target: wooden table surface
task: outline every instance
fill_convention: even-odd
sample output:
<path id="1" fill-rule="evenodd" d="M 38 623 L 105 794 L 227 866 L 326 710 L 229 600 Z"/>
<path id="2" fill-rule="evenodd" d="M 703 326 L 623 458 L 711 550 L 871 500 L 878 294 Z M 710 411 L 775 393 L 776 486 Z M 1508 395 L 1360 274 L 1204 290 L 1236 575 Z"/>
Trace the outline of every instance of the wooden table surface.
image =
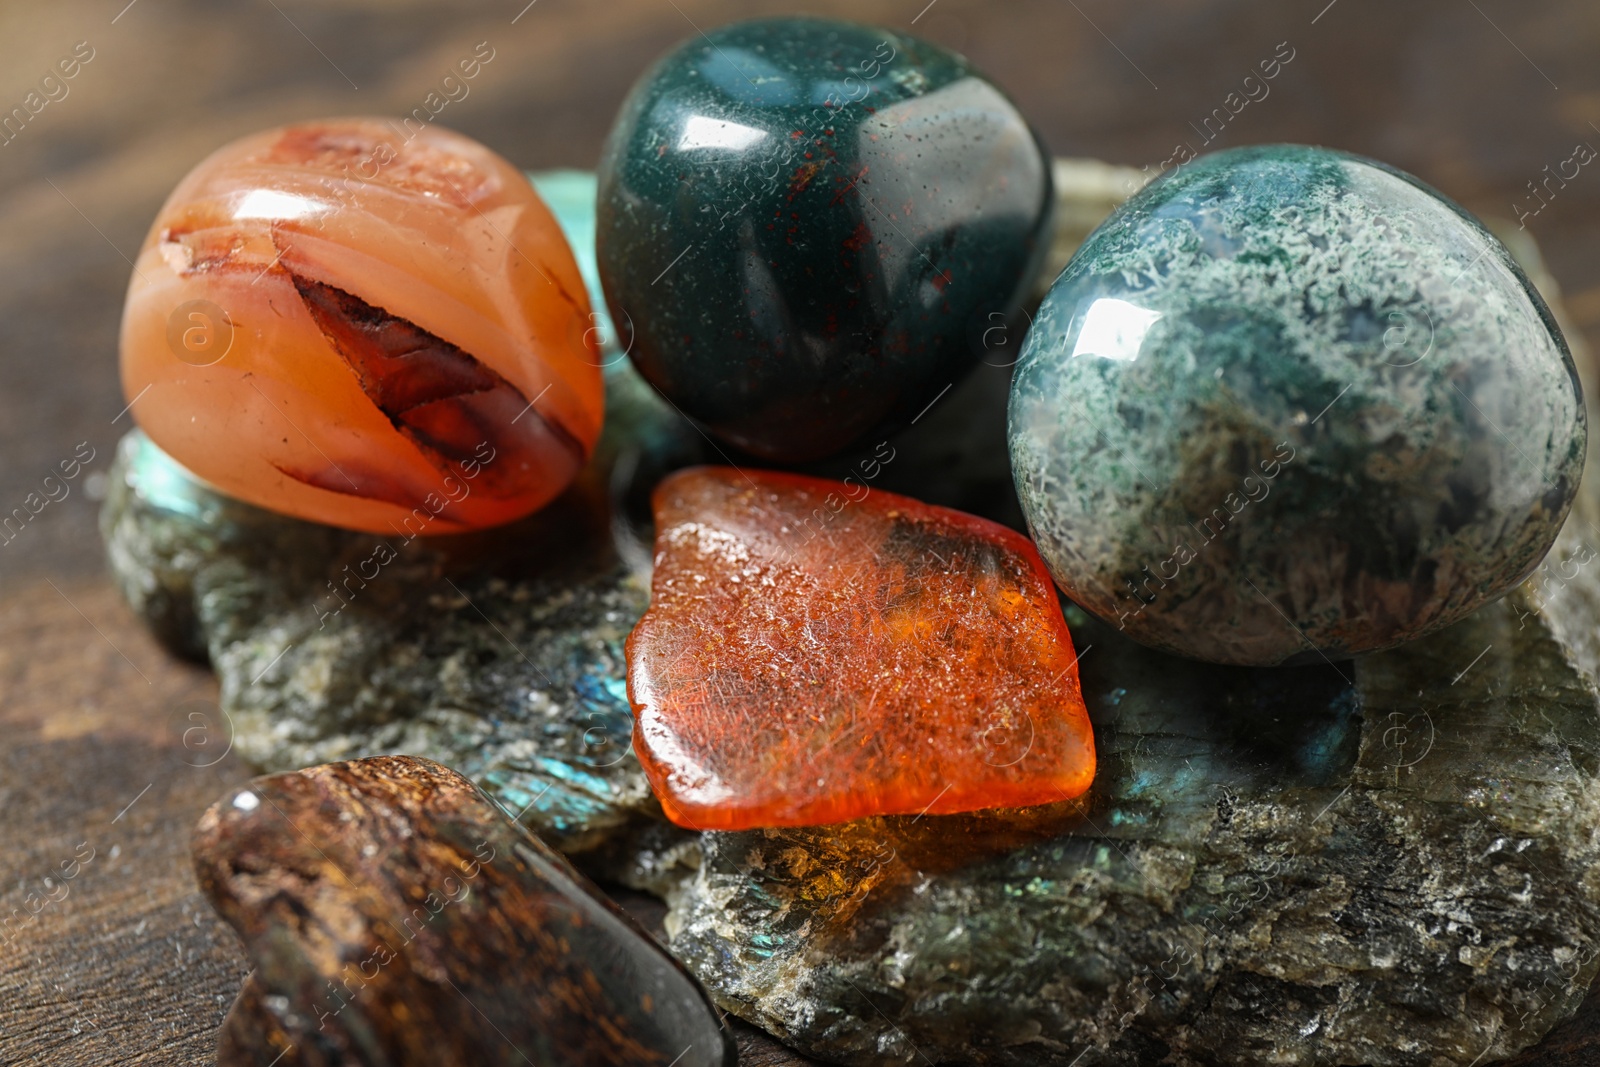
<path id="1" fill-rule="evenodd" d="M 1380 157 L 1420 176 L 1481 214 L 1508 217 L 1540 205 L 1528 192 L 1585 142 L 1600 147 L 1600 7 L 1590 0 L 884 0 L 780 5 L 762 0 L 520 0 L 450 5 L 431 0 L 249 0 L 227 4 L 177 0 L 17 1 L 0 6 L 0 116 L 19 106 L 64 56 L 92 56 L 0 151 L 0 516 L 11 513 L 84 441 L 96 455 L 69 491 L 0 546 L 0 1065 L 210 1064 L 216 1029 L 246 969 L 234 941 L 197 894 L 187 860 L 188 831 L 204 806 L 250 772 L 224 750 L 211 676 L 167 657 L 144 634 L 107 584 L 95 524 L 95 496 L 116 439 L 130 425 L 115 373 L 115 337 L 129 261 L 162 198 L 191 164 L 224 141 L 271 124 L 331 114 L 404 112 L 419 105 L 451 66 L 487 41 L 495 58 L 437 121 L 479 138 L 525 168 L 591 167 L 616 106 L 642 67 L 677 40 L 740 16 L 801 9 L 906 29 L 964 52 L 1014 96 L 1055 152 L 1156 168 L 1178 150 L 1289 140 L 1330 145 Z M 1600 168 L 1587 167 L 1527 220 L 1591 348 L 1600 349 Z M 1583 1015 L 1526 1062 L 1550 1066 L 1600 1061 L 1600 1013 L 1592 996 Z M 1202 124 L 1264 59 L 1292 54 L 1262 99 L 1247 104 L 1209 144 Z M 796 1062 L 769 1048 L 747 1053 L 746 1063 Z"/>

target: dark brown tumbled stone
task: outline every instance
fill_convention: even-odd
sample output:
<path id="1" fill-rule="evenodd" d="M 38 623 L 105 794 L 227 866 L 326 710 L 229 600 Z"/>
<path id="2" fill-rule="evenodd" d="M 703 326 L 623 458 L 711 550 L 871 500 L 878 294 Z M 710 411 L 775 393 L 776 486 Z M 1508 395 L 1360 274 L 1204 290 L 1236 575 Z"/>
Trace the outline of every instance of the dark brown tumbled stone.
<path id="1" fill-rule="evenodd" d="M 696 982 L 631 920 L 553 850 L 510 820 L 465 777 L 429 760 L 400 756 L 371 758 L 260 778 L 214 804 L 199 821 L 193 847 L 198 880 L 217 911 L 238 933 L 255 968 L 223 1028 L 219 1049 L 220 1067 L 351 1067 L 658 1064 L 662 1067 L 731 1067 L 735 1059 L 728 1036 Z"/>

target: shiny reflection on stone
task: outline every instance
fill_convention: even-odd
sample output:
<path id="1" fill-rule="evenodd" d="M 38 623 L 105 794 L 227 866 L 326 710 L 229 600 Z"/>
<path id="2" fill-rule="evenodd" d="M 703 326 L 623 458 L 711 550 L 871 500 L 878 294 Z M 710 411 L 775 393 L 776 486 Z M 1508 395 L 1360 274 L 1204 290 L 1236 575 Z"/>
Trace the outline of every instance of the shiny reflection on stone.
<path id="1" fill-rule="evenodd" d="M 837 822 L 874 814 L 937 814 L 1068 801 L 1087 790 L 1095 770 L 1094 744 L 1077 683 L 1077 656 L 1043 565 L 1028 540 L 992 522 L 879 491 L 814 478 L 731 468 L 695 468 L 673 474 L 655 490 L 656 548 L 650 608 L 628 639 L 628 694 L 636 716 L 635 749 L 667 816 L 692 829 L 735 829 Z"/>
<path id="2" fill-rule="evenodd" d="M 469 139 L 434 126 L 403 137 L 399 125 L 372 119 L 332 119 L 263 131 L 220 148 L 186 176 L 163 205 L 140 251 L 128 292 L 121 334 L 121 369 L 130 411 L 146 433 L 199 477 L 233 497 L 304 519 L 376 533 L 433 536 L 494 526 L 522 517 L 554 499 L 575 478 L 600 433 L 602 391 L 586 293 L 559 227 L 524 178 L 503 159 Z"/>
<path id="3" fill-rule="evenodd" d="M 1359 156 L 1300 146 L 1264 146 L 1215 153 L 1169 173 L 1134 196 L 1086 241 L 1046 296 L 1024 345 L 1012 385 L 1009 436 L 1015 483 L 1030 529 L 1061 588 L 1079 605 L 1155 648 L 1208 661 L 1264 666 L 1321 662 L 1394 646 L 1449 625 L 1511 589 L 1539 564 L 1568 513 L 1583 467 L 1587 425 L 1574 364 L 1548 308 L 1502 244 L 1460 209 L 1411 177 Z"/>
<path id="4" fill-rule="evenodd" d="M 599 169 L 598 258 L 611 313 L 636 327 L 631 357 L 645 378 L 679 408 L 728 442 L 773 460 L 800 461 L 826 456 L 909 421 L 978 360 L 983 332 L 1015 309 L 1044 248 L 1052 202 L 1050 170 L 1035 135 L 1008 99 L 957 56 L 899 33 L 818 19 L 788 18 L 738 23 L 689 40 L 645 75 L 624 103 Z"/>
<path id="5" fill-rule="evenodd" d="M 1071 352 L 1073 358 L 1085 355 L 1127 361 L 1137 359 L 1141 345 L 1152 326 L 1162 318 L 1162 314 L 1116 298 L 1105 297 L 1095 300 L 1083 314 L 1083 320 Z"/>

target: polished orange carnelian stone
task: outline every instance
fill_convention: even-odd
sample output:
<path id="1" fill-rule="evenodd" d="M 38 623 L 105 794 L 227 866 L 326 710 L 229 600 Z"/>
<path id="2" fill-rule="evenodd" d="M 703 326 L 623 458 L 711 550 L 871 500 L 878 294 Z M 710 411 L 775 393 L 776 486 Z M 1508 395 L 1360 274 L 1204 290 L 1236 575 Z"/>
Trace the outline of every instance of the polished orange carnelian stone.
<path id="1" fill-rule="evenodd" d="M 887 493 L 799 475 L 699 467 L 671 475 L 655 492 L 656 543 L 651 606 L 628 641 L 628 692 L 635 711 L 635 749 L 669 819 L 700 830 L 828 823 L 879 814 L 947 813 L 1066 800 L 1087 790 L 1095 768 L 1092 732 L 1080 691 L 1074 650 L 1051 580 L 1030 540 L 992 522 Z"/>
<path id="2" fill-rule="evenodd" d="M 437 127 L 354 118 L 297 125 L 244 137 L 208 157 L 183 180 L 163 206 L 137 260 L 126 303 L 121 340 L 122 381 L 137 422 L 156 443 L 198 476 L 234 497 L 304 518 L 357 529 L 406 535 L 456 532 L 510 521 L 538 508 L 566 487 L 595 445 L 602 417 L 602 388 L 584 285 L 557 223 L 524 177 L 506 161 L 474 141 Z"/>

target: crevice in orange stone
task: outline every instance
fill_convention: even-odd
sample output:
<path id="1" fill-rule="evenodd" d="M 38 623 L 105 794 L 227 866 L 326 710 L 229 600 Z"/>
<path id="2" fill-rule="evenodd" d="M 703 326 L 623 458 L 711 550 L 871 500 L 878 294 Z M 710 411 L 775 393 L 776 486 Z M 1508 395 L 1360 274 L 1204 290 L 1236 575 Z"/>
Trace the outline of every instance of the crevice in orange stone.
<path id="1" fill-rule="evenodd" d="M 572 455 L 575 467 L 585 461 L 585 448 L 565 426 L 539 412 L 519 389 L 474 356 L 411 322 L 331 285 L 288 271 L 302 301 L 326 339 L 355 373 L 363 391 L 400 433 L 409 438 L 440 471 L 477 479 L 476 485 L 494 495 L 511 496 L 527 490 L 527 482 L 540 477 L 535 426 Z"/>
<path id="2" fill-rule="evenodd" d="M 160 247 L 163 258 L 176 273 L 182 275 L 219 270 L 235 264 L 240 250 L 239 236 L 236 231 L 220 227 L 209 227 L 180 231 L 170 229 L 162 232 Z"/>
<path id="3" fill-rule="evenodd" d="M 851 501 L 851 486 L 793 475 L 701 467 L 670 476 L 655 492 L 656 554 L 651 607 L 628 640 L 629 696 L 636 712 L 635 748 L 669 819 L 697 829 L 732 829 L 825 823 L 884 814 L 939 814 L 1069 801 L 1088 789 L 1095 767 L 1092 733 L 1079 688 L 1076 657 L 1053 584 L 1030 540 L 976 517 L 877 491 Z"/>
<path id="4" fill-rule="evenodd" d="M 550 503 L 572 484 L 597 442 L 604 414 L 603 384 L 582 277 L 559 224 L 518 169 L 483 146 L 437 125 L 349 117 L 253 133 L 213 153 L 178 184 L 146 236 L 130 283 L 120 340 L 125 399 L 152 441 L 198 476 L 232 497 L 312 521 L 377 533 L 442 534 L 506 524 Z"/>
<path id="5" fill-rule="evenodd" d="M 547 276 L 541 267 L 539 271 L 556 291 L 560 298 L 582 317 L 590 314 L 587 303 L 582 303 L 563 285 L 558 281 Z M 594 356 L 599 356 L 599 349 L 598 342 L 591 340 L 592 332 L 586 331 L 584 335 L 586 345 Z"/>
<path id="6" fill-rule="evenodd" d="M 299 469 L 276 461 L 271 464 L 276 470 L 297 482 L 328 492 L 388 502 L 409 510 L 428 506 L 428 494 L 419 492 L 379 473 L 356 468 L 348 462 L 339 465 L 312 469 Z M 448 500 L 444 500 L 436 514 L 430 507 L 429 513 L 443 525 L 458 525 L 458 518 Z M 436 492 L 433 499 L 437 502 L 443 499 Z"/>

